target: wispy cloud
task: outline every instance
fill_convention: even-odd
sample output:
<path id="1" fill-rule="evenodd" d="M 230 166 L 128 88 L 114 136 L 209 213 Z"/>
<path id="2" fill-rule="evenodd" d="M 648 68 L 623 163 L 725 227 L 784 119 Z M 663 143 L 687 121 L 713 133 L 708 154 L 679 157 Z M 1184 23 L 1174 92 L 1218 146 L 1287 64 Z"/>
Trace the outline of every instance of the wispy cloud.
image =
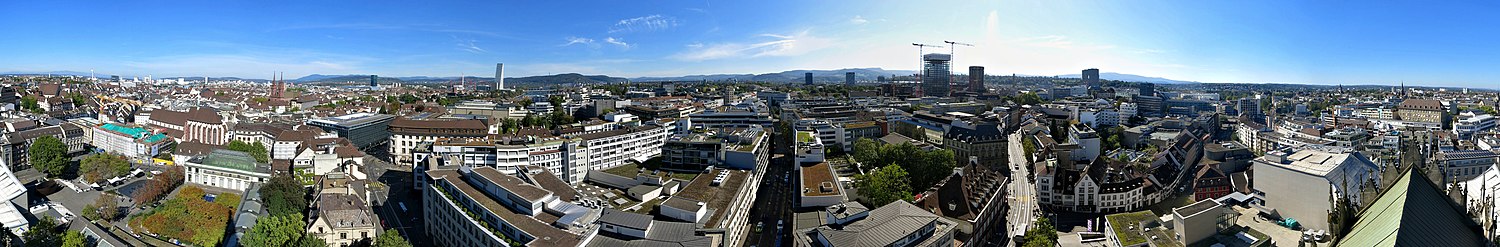
<path id="1" fill-rule="evenodd" d="M 651 15 L 620 20 L 609 28 L 609 33 L 622 33 L 643 32 L 660 31 L 669 29 L 678 25 L 678 21 L 674 18 L 660 15 Z"/>
<path id="2" fill-rule="evenodd" d="M 623 48 L 627 49 L 632 47 L 632 45 L 623 41 L 623 40 L 612 37 L 605 38 L 605 42 L 610 44 L 617 45 Z"/>
<path id="3" fill-rule="evenodd" d="M 473 39 L 463 39 L 453 36 L 456 42 L 456 45 L 462 50 L 477 54 L 482 53 L 487 53 L 488 51 L 476 45 L 477 41 Z"/>
<path id="4" fill-rule="evenodd" d="M 670 58 L 683 61 L 695 61 L 714 60 L 735 57 L 768 57 L 797 56 L 828 47 L 834 43 L 832 39 L 813 36 L 806 30 L 798 33 L 789 35 L 779 34 L 761 34 L 756 37 L 773 38 L 771 40 L 756 42 L 737 42 L 710 44 L 695 43 L 687 45 L 688 50 L 671 56 Z"/>
<path id="5" fill-rule="evenodd" d="M 588 46 L 596 46 L 593 39 L 577 37 L 567 37 L 565 43 L 558 46 L 571 46 L 577 44 Z"/>
<path id="6" fill-rule="evenodd" d="M 858 25 L 863 24 L 865 24 L 869 22 L 868 20 L 859 15 L 857 15 L 852 18 L 848 21 L 852 24 Z"/>

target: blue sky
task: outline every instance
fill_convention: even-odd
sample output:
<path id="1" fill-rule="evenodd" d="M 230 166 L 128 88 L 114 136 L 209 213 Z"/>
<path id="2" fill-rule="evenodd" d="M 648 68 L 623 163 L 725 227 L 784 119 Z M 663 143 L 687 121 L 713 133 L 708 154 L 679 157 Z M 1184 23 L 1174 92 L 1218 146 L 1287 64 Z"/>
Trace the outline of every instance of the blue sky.
<path id="1" fill-rule="evenodd" d="M 936 44 L 951 40 L 976 44 L 956 49 L 955 66 L 983 65 L 992 74 L 1057 75 L 1097 66 L 1104 71 L 1210 82 L 1280 82 L 1334 84 L 1393 84 L 1403 81 L 1413 85 L 1500 87 L 1494 80 L 1500 73 L 1500 19 L 1490 17 L 1500 3 L 1489 1 L 1429 3 L 1289 1 L 587 1 L 93 1 L 5 1 L 0 8 L 0 71 L 88 71 L 129 76 L 230 76 L 266 78 L 275 70 L 296 78 L 308 74 L 379 74 L 385 76 L 492 76 L 494 62 L 507 63 L 507 77 L 575 72 L 633 77 L 725 73 L 764 73 L 795 69 L 829 69 L 867 67 L 911 70 L 917 65 L 914 42 Z"/>

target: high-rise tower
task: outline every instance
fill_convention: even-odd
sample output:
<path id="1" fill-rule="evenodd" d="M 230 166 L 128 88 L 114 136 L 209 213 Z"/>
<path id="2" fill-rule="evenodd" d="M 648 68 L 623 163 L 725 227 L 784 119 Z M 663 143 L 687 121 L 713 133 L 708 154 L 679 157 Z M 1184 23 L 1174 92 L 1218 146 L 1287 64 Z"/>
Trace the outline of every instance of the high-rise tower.
<path id="1" fill-rule="evenodd" d="M 946 97 L 949 96 L 951 78 L 950 63 L 952 56 L 948 54 L 933 53 L 924 55 L 923 59 L 925 62 L 923 70 L 922 85 L 924 96 Z"/>
<path id="2" fill-rule="evenodd" d="M 984 66 L 969 66 L 969 84 L 968 89 L 972 92 L 985 92 L 984 83 L 985 74 L 984 73 Z"/>
<path id="3" fill-rule="evenodd" d="M 497 63 L 496 68 L 495 77 L 495 81 L 494 90 L 503 90 L 503 82 L 504 78 L 503 67 L 503 63 Z"/>

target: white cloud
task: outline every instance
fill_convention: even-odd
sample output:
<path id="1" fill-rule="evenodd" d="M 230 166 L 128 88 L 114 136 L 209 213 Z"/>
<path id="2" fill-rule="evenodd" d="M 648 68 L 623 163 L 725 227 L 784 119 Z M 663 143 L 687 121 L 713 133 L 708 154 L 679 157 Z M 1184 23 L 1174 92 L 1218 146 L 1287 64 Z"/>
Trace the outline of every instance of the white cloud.
<path id="1" fill-rule="evenodd" d="M 460 49 L 468 52 L 477 54 L 482 53 L 486 53 L 488 51 L 476 45 L 477 41 L 473 39 L 461 39 L 455 36 L 452 37 L 456 40 L 456 44 Z"/>
<path id="2" fill-rule="evenodd" d="M 613 37 L 606 37 L 605 42 L 610 44 L 617 45 L 623 48 L 631 48 L 632 45 L 623 41 L 622 39 L 618 39 Z"/>
<path id="3" fill-rule="evenodd" d="M 858 25 L 867 23 L 870 22 L 861 16 L 857 15 L 852 18 L 848 21 L 852 24 Z"/>
<path id="4" fill-rule="evenodd" d="M 609 28 L 609 33 L 621 33 L 642 32 L 659 31 L 669 29 L 679 24 L 675 18 L 658 15 L 650 15 L 626 19 L 617 21 L 614 25 Z"/>
<path id="5" fill-rule="evenodd" d="M 593 45 L 595 44 L 593 39 L 577 37 L 567 37 L 565 43 L 559 46 L 570 46 L 576 44 L 589 45 Z"/>
<path id="6" fill-rule="evenodd" d="M 757 36 L 772 38 L 772 40 L 756 42 L 736 42 L 712 44 L 702 44 L 696 43 L 688 45 L 689 50 L 670 56 L 674 59 L 685 61 L 695 61 L 714 60 L 735 57 L 799 56 L 814 51 L 829 47 L 833 44 L 834 40 L 810 35 L 810 31 L 803 31 L 796 34 L 789 35 L 773 34 L 763 34 Z"/>

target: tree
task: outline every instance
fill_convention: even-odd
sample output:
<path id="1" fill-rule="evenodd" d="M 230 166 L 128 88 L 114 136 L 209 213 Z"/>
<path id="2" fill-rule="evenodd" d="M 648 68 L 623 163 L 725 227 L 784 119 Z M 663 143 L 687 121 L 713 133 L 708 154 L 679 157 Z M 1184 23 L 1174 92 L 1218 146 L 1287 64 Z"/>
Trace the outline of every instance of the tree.
<path id="1" fill-rule="evenodd" d="M 1036 219 L 1034 228 L 1027 230 L 1023 238 L 1025 242 L 1023 246 L 1026 247 L 1052 247 L 1057 245 L 1057 232 L 1054 226 L 1050 222 L 1050 220 L 1044 217 L 1040 217 Z"/>
<path id="2" fill-rule="evenodd" d="M 254 144 L 244 142 L 239 140 L 233 140 L 227 147 L 228 150 L 244 152 L 255 158 L 257 162 L 264 163 L 269 162 L 269 154 L 267 149 L 262 143 L 258 142 L 252 143 Z"/>
<path id="3" fill-rule="evenodd" d="M 911 187 L 908 181 L 908 174 L 901 166 L 893 165 L 889 165 L 875 170 L 872 173 L 856 175 L 856 187 L 869 201 L 874 206 L 886 205 L 897 200 L 910 200 L 911 194 Z"/>
<path id="4" fill-rule="evenodd" d="M 84 179 L 91 183 L 100 183 L 109 178 L 122 176 L 128 174 L 131 168 L 130 163 L 122 156 L 105 153 L 97 153 L 85 157 L 79 164 L 80 168 L 79 171 Z"/>
<path id="5" fill-rule="evenodd" d="M 61 246 L 66 247 L 83 247 L 87 245 L 86 237 L 79 231 L 75 230 L 69 230 L 61 236 Z"/>
<path id="6" fill-rule="evenodd" d="M 240 245 L 252 247 L 291 246 L 289 245 L 300 244 L 298 240 L 306 230 L 306 226 L 302 219 L 302 213 L 297 213 L 288 215 L 273 216 L 257 220 L 256 224 L 244 238 L 240 239 Z"/>
<path id="7" fill-rule="evenodd" d="M 864 164 L 875 164 L 880 158 L 880 144 L 873 140 L 868 138 L 862 138 L 855 141 L 853 148 L 853 155 L 854 159 Z"/>
<path id="8" fill-rule="evenodd" d="M 47 174 L 49 178 L 55 178 L 60 176 L 67 171 L 69 162 L 66 153 L 67 147 L 57 138 L 53 136 L 43 136 L 36 139 L 29 148 L 28 153 L 31 162 L 36 169 Z"/>
<path id="9" fill-rule="evenodd" d="M 60 246 L 62 243 L 62 233 L 59 229 L 60 224 L 57 223 L 55 219 L 49 216 L 45 216 L 27 230 L 22 236 L 22 240 L 26 246 Z"/>
<path id="10" fill-rule="evenodd" d="M 273 176 L 259 191 L 263 202 L 266 202 L 269 213 L 274 216 L 279 215 L 301 214 L 307 208 L 307 202 L 305 198 L 306 192 L 301 182 L 290 174 L 278 174 Z"/>
<path id="11" fill-rule="evenodd" d="M 372 246 L 377 247 L 411 247 L 412 245 L 399 234 L 399 232 L 394 229 L 388 229 L 379 236 L 377 238 L 374 242 Z"/>
<path id="12" fill-rule="evenodd" d="M 302 247 L 327 247 L 328 245 L 324 240 L 316 236 L 304 235 L 298 243 L 297 246 Z"/>
<path id="13" fill-rule="evenodd" d="M 184 173 L 181 167 L 174 167 L 162 174 L 153 178 L 140 188 L 135 191 L 131 198 L 138 204 L 147 204 L 155 201 L 174 189 L 182 183 L 184 177 Z"/>
<path id="14" fill-rule="evenodd" d="M 101 219 L 108 221 L 113 221 L 118 217 L 120 212 L 119 205 L 117 198 L 110 194 L 101 194 L 101 196 L 93 203 L 87 206 L 82 212 L 86 218 Z"/>
<path id="15" fill-rule="evenodd" d="M 1023 93 L 1010 99 L 1018 104 L 1025 105 L 1035 105 L 1040 104 L 1044 101 L 1035 93 Z"/>

